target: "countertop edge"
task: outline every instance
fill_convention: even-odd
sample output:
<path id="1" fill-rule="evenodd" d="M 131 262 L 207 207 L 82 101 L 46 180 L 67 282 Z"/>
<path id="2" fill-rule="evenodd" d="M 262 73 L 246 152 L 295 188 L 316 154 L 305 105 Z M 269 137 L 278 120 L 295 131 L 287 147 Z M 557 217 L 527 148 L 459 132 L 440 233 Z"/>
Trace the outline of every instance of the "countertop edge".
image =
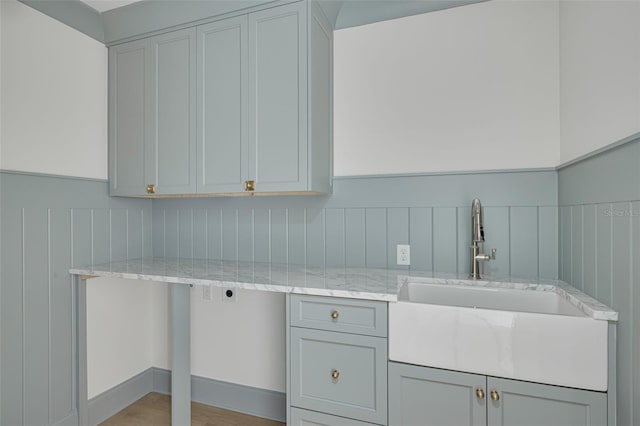
<path id="1" fill-rule="evenodd" d="M 192 278 L 145 274 L 141 274 L 122 272 L 109 272 L 78 268 L 70 268 L 69 273 L 73 275 L 107 278 L 126 279 L 161 282 L 165 283 L 200 286 L 231 287 L 241 289 L 261 291 L 321 296 L 336 297 L 354 299 L 393 302 L 398 302 L 397 294 L 375 292 L 344 289 L 332 289 L 286 285 L 252 283 L 239 281 L 216 280 Z"/>
<path id="2" fill-rule="evenodd" d="M 181 263 L 181 258 L 146 258 L 125 260 L 104 264 L 69 268 L 69 274 L 83 276 L 152 281 L 186 285 L 228 287 L 250 290 L 392 302 L 399 301 L 398 293 L 402 284 L 411 281 L 450 285 L 508 288 L 523 290 L 553 291 L 584 313 L 590 319 L 617 322 L 619 318 L 619 313 L 578 289 L 565 282 L 555 279 L 544 280 L 509 277 L 486 277 L 482 280 L 472 281 L 453 274 L 373 268 L 311 268 L 301 265 L 288 265 L 256 264 L 249 262 L 239 262 L 231 267 L 229 276 L 219 273 L 208 276 L 201 274 L 195 274 L 187 269 L 182 275 L 171 262 Z M 160 267 L 145 270 L 141 268 L 131 270 L 128 262 L 150 263 L 159 262 Z M 213 262 L 213 270 L 220 268 L 224 269 L 223 261 L 203 259 L 191 259 L 191 262 L 205 262 L 204 269 L 209 272 L 208 262 Z M 279 281 L 272 278 L 272 265 L 274 274 L 284 272 L 285 279 Z M 171 274 L 167 274 L 167 266 L 164 262 L 169 262 Z M 238 268 L 250 273 L 238 274 Z M 187 259 L 184 265 L 191 265 Z M 261 276 L 258 271 L 266 274 Z"/>

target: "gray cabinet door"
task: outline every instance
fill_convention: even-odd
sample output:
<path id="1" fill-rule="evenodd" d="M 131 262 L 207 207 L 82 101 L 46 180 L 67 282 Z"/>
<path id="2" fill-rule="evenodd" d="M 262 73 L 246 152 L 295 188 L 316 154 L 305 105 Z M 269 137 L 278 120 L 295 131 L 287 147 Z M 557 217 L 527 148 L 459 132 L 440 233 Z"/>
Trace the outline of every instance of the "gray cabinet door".
<path id="1" fill-rule="evenodd" d="M 495 401 L 489 397 L 487 401 L 488 407 L 488 425 L 493 426 L 586 426 L 601 426 L 607 424 L 607 393 L 565 388 L 554 386 L 488 377 L 487 381 L 488 397 L 494 389 L 499 399 Z"/>
<path id="2" fill-rule="evenodd" d="M 151 102 L 150 134 L 147 140 L 145 168 L 147 183 L 156 185 L 156 194 L 180 194 L 196 192 L 196 78 L 196 28 L 191 28 L 148 38 L 151 51 L 150 79 L 152 87 L 150 94 Z"/>
<path id="3" fill-rule="evenodd" d="M 146 178 L 144 170 L 145 158 L 145 144 L 148 133 L 148 118 L 150 114 L 149 93 L 151 89 L 148 70 L 149 62 L 149 49 L 146 40 L 122 44 L 109 49 L 109 157 L 110 191 L 111 195 L 129 196 L 146 194 Z"/>
<path id="4" fill-rule="evenodd" d="M 247 15 L 216 22 L 198 27 L 198 110 L 197 151 L 198 164 L 197 169 L 197 189 L 199 193 L 224 193 L 244 191 L 243 182 L 248 179 L 248 140 L 248 48 L 247 30 L 248 20 Z"/>
<path id="5" fill-rule="evenodd" d="M 290 401 L 293 406 L 377 424 L 387 424 L 387 339 L 375 337 L 291 327 L 290 337 L 291 353 L 291 390 Z"/>
<path id="6" fill-rule="evenodd" d="M 480 426 L 486 424 L 486 376 L 389 362 L 389 425 L 398 426 L 462 426 L 469 425 Z M 479 388 L 485 394 L 483 398 L 478 398 L 476 392 Z"/>
<path id="7" fill-rule="evenodd" d="M 307 34 L 306 1 L 283 6 L 249 14 L 249 103 L 251 107 L 249 115 L 249 136 L 250 179 L 255 180 L 256 192 L 297 191 L 307 191 Z"/>

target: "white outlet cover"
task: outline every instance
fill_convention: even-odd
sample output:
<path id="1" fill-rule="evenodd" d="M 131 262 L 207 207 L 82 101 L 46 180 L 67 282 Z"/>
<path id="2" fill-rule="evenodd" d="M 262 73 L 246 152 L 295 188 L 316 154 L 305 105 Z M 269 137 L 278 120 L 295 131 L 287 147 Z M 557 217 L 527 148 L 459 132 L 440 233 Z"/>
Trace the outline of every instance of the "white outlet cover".
<path id="1" fill-rule="evenodd" d="M 397 247 L 397 264 L 400 265 L 410 265 L 410 245 L 406 245 L 398 244 Z"/>
<path id="2" fill-rule="evenodd" d="M 209 301 L 213 299 L 213 290 L 212 286 L 203 286 L 202 291 L 203 289 L 203 296 L 202 294 L 203 300 Z"/>

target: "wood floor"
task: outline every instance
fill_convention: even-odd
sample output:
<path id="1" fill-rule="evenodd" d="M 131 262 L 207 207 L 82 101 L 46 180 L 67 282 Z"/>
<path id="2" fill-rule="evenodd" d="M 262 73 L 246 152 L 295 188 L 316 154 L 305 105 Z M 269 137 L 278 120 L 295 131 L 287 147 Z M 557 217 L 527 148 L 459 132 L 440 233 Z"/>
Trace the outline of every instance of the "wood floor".
<path id="1" fill-rule="evenodd" d="M 156 393 L 150 393 L 105 421 L 100 425 L 105 426 L 167 426 L 171 425 L 170 408 L 170 397 Z M 208 406 L 203 404 L 192 402 L 192 426 L 281 426 L 285 424 L 274 421 Z"/>

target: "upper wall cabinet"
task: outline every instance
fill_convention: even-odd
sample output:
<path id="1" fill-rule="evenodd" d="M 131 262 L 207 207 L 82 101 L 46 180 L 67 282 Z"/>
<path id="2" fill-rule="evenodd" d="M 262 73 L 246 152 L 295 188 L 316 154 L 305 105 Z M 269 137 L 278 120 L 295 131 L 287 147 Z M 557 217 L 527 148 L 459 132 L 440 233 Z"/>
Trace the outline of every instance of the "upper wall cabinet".
<path id="1" fill-rule="evenodd" d="M 109 173 L 111 195 L 140 195 L 145 187 L 146 178 L 145 173 L 145 148 L 149 124 L 150 108 L 150 79 L 147 71 L 150 61 L 150 49 L 147 41 L 138 41 L 111 48 L 109 52 Z"/>
<path id="2" fill-rule="evenodd" d="M 248 140 L 248 65 L 247 33 L 248 21 L 247 15 L 235 18 L 227 19 L 198 27 L 198 124 L 197 135 L 198 145 L 197 188 L 199 192 L 210 193 L 229 193 L 242 191 L 244 182 L 248 179 Z"/>
<path id="3" fill-rule="evenodd" d="M 196 48 L 195 29 L 187 29 L 113 47 L 110 51 L 110 172 L 111 194 L 135 196 L 150 194 L 164 195 L 194 193 L 196 189 L 196 137 L 195 133 L 196 113 Z"/>
<path id="4" fill-rule="evenodd" d="M 251 14 L 249 18 L 250 34 L 249 44 L 250 60 L 250 103 L 252 107 L 250 113 L 250 179 L 256 181 L 256 191 L 303 191 L 307 189 L 307 91 L 307 24 L 304 4 L 293 4 L 287 6 Z"/>
<path id="5" fill-rule="evenodd" d="M 115 46 L 110 49 L 110 165 L 111 195 L 131 196 L 302 193 L 330 193 L 332 188 L 332 49 L 333 41 L 332 29 L 320 8 L 313 2 L 302 1 L 216 21 L 193 28 Z"/>

